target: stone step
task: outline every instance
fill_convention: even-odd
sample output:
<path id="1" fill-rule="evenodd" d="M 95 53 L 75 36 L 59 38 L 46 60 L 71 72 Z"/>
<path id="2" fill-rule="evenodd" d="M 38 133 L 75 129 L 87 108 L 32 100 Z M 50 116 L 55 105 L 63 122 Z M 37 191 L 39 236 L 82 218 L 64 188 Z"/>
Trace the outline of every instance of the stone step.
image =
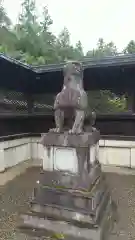
<path id="1" fill-rule="evenodd" d="M 104 197 L 107 191 L 107 187 L 105 183 L 102 179 L 98 179 L 97 183 L 96 183 L 91 192 L 87 192 L 78 190 L 69 189 L 55 188 L 51 188 L 47 186 L 39 186 L 34 192 L 34 194 L 33 199 L 31 204 L 36 204 L 42 206 L 46 206 L 51 205 L 53 206 L 65 208 L 73 211 L 85 213 L 83 214 L 90 214 L 94 215 L 96 214 L 96 210 L 98 206 Z"/>
<path id="2" fill-rule="evenodd" d="M 40 218 L 33 216 L 23 215 L 24 224 L 21 228 L 21 232 L 23 232 L 28 235 L 32 235 L 40 237 L 40 236 L 51 237 L 55 235 L 56 234 L 60 235 L 64 235 L 65 240 L 66 239 L 78 239 L 83 240 L 81 239 L 90 240 L 100 240 L 101 238 L 101 233 L 102 229 L 100 227 L 98 228 L 89 229 L 87 228 L 81 228 L 74 226 L 70 223 L 62 222 Z"/>
<path id="3" fill-rule="evenodd" d="M 52 236 L 57 233 L 58 234 L 63 234 L 67 237 L 63 239 L 73 239 L 78 240 L 76 239 L 93 240 L 104 240 L 104 235 L 106 235 L 110 228 L 112 224 L 113 220 L 113 216 L 112 207 L 110 203 L 107 204 L 106 210 L 103 214 L 101 218 L 101 220 L 99 226 L 96 225 L 92 227 L 84 224 L 76 225 L 71 222 L 73 221 L 68 221 L 68 222 L 57 219 L 58 220 L 51 218 L 46 218 L 42 216 L 40 216 L 36 213 L 32 212 L 28 212 L 27 214 L 21 215 L 21 221 L 19 226 L 18 226 L 22 233 L 24 233 L 27 235 L 33 235 L 38 237 L 45 236 Z"/>
<path id="4" fill-rule="evenodd" d="M 58 203 L 57 205 L 55 204 L 44 203 L 39 201 L 34 200 L 31 204 L 31 211 L 35 212 L 37 214 L 44 214 L 44 216 L 51 216 L 55 218 L 57 217 L 68 221 L 69 220 L 77 220 L 81 219 L 81 221 L 86 223 L 95 224 L 100 221 L 100 215 L 103 214 L 104 211 L 107 205 L 110 200 L 110 196 L 108 191 L 106 191 L 103 195 L 99 202 L 99 204 L 94 207 L 92 211 L 92 207 L 91 205 L 91 210 L 89 210 L 86 208 L 79 208 L 72 206 L 63 205 L 63 206 Z M 86 207 L 89 207 L 90 209 L 90 205 Z"/>
<path id="5" fill-rule="evenodd" d="M 82 228 L 89 228 L 89 229 L 93 228 L 97 228 L 97 226 L 92 220 L 92 218 L 90 222 L 88 216 L 84 216 L 78 213 L 73 212 L 69 212 L 67 209 L 65 216 L 63 213 L 63 216 L 59 214 L 60 215 L 56 214 L 58 215 L 48 213 L 31 211 L 27 212 L 27 214 L 21 214 L 20 217 L 20 221 L 19 225 L 21 226 L 24 225 L 22 220 L 24 216 L 33 217 L 38 217 L 38 219 L 45 219 L 52 220 L 58 222 L 65 222 L 69 223 L 69 222 L 73 225 Z"/>

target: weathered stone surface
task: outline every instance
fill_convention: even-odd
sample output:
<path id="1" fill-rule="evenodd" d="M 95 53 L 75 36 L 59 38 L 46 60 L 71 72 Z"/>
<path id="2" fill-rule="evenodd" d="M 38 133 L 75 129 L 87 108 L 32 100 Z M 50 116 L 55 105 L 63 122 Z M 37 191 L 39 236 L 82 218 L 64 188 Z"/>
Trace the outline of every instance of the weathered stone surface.
<path id="1" fill-rule="evenodd" d="M 66 188 L 56 186 L 50 187 L 46 185 L 40 185 L 36 192 L 36 195 L 34 199 L 34 203 L 38 204 L 41 206 L 48 206 L 48 205 L 53 207 L 53 205 L 57 206 L 57 208 L 61 208 L 62 207 L 69 210 L 70 211 L 74 211 L 86 214 L 92 214 L 93 217 L 96 213 L 96 209 L 99 205 L 102 197 L 104 199 L 103 195 L 107 196 L 106 195 L 107 191 L 107 187 L 105 182 L 102 178 L 98 178 L 96 182 L 92 189 L 90 191 L 86 191 L 77 189 Z"/>
<path id="2" fill-rule="evenodd" d="M 95 144 L 99 141 L 100 137 L 100 135 L 99 131 L 96 130 L 92 132 L 87 132 L 80 134 L 69 134 L 68 132 L 62 133 L 56 133 L 50 132 L 42 135 L 42 137 L 40 143 L 44 146 L 58 146 L 75 147 L 87 147 Z"/>
<path id="3" fill-rule="evenodd" d="M 85 186 L 82 182 L 81 176 L 76 174 L 68 173 L 60 171 L 54 170 L 56 171 L 45 171 L 40 174 L 39 183 L 39 185 L 43 186 L 47 186 L 51 188 L 55 188 L 56 187 L 61 189 L 65 188 L 63 189 L 81 190 L 89 191 L 94 187 L 94 183 L 95 183 L 97 179 L 101 179 L 104 178 L 104 174 L 102 174 L 100 165 L 95 165 L 91 170 L 87 177 L 87 181 L 85 182 Z"/>
<path id="4" fill-rule="evenodd" d="M 21 220 L 22 222 L 20 226 L 21 230 L 26 231 L 31 235 L 33 231 L 37 233 L 39 237 L 51 235 L 57 233 L 66 235 L 65 239 L 78 239 L 105 240 L 104 236 L 109 232 L 109 228 L 113 222 L 112 219 L 113 212 L 111 206 L 112 204 L 110 195 L 104 176 L 101 171 L 101 167 L 98 161 L 93 162 L 90 168 L 87 166 L 85 170 L 83 168 L 84 165 L 79 165 L 82 166 L 82 171 L 75 174 L 70 172 L 56 171 L 44 171 L 40 174 L 41 178 L 39 179 L 38 186 L 35 191 L 33 199 L 31 203 L 31 212 L 21 215 Z M 78 163 L 84 160 L 83 155 L 78 156 Z"/>
<path id="5" fill-rule="evenodd" d="M 69 121 L 71 126 L 68 126 L 68 128 L 71 128 L 68 133 L 72 133 L 76 134 L 84 132 L 84 120 L 88 114 L 88 112 L 90 112 L 88 108 L 88 98 L 83 86 L 83 70 L 82 65 L 80 62 L 70 61 L 65 66 L 63 70 L 64 75 L 64 79 L 63 86 L 61 92 L 57 94 L 54 104 L 55 116 L 55 122 L 56 128 L 50 130 L 50 131 L 57 132 L 61 133 L 64 129 L 64 118 L 67 117 Z M 92 127 L 95 121 L 96 115 L 92 112 L 89 116 L 90 120 L 89 123 L 91 127 L 90 126 L 90 131 L 94 130 L 93 129 Z"/>
<path id="6" fill-rule="evenodd" d="M 39 236 L 37 237 L 45 236 L 49 236 L 53 238 L 57 232 L 57 235 L 62 236 L 61 240 L 62 239 L 71 239 L 75 240 L 79 239 L 84 240 L 88 239 L 89 240 L 107 240 L 111 230 L 113 222 L 113 216 L 111 206 L 111 202 L 108 202 L 108 204 L 104 213 L 104 216 L 100 222 L 98 226 L 93 227 L 89 228 L 82 226 L 76 226 L 71 223 L 63 221 L 48 219 L 46 218 L 29 215 L 22 215 L 21 217 L 23 220 L 23 225 L 22 230 L 27 229 L 26 232 L 30 235 Z M 30 230 L 33 229 L 32 231 Z"/>
<path id="7" fill-rule="evenodd" d="M 84 132 L 83 126 L 87 105 L 87 96 L 83 89 L 82 80 L 82 69 L 80 64 L 76 63 L 69 63 L 66 69 L 63 90 L 57 95 L 55 103 L 55 118 L 56 128 L 50 132 L 43 135 L 40 143 L 45 147 L 45 155 L 47 159 L 51 163 L 47 171 L 42 172 L 37 189 L 34 193 L 33 199 L 31 203 L 31 211 L 21 215 L 21 221 L 20 226 L 21 230 L 31 235 L 40 239 L 44 236 L 53 239 L 56 234 L 62 235 L 61 239 L 90 240 L 104 240 L 108 234 L 112 225 L 114 212 L 112 208 L 113 204 L 111 198 L 105 179 L 102 173 L 98 157 L 100 133 L 90 125 L 90 132 Z M 75 117 L 75 120 L 71 130 L 64 132 L 63 125 L 64 116 L 65 112 L 70 113 L 69 117 Z M 64 159 L 65 161 L 64 154 L 67 154 L 66 162 L 70 160 L 70 167 L 63 167 Z M 71 107 L 73 111 L 70 112 Z"/>

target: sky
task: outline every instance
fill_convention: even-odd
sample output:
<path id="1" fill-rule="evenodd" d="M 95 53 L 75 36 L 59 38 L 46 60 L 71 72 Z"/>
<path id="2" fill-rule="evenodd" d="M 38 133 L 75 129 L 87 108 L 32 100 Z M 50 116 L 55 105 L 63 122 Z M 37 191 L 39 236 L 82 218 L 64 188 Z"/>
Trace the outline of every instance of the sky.
<path id="1" fill-rule="evenodd" d="M 48 6 L 49 13 L 53 21 L 53 25 L 51 29 L 57 36 L 64 27 L 67 27 L 71 35 L 71 41 L 73 45 L 79 40 L 81 41 L 85 52 L 92 49 L 96 47 L 98 39 L 102 37 L 106 42 L 113 41 L 117 47 L 119 52 L 127 45 L 130 40 L 135 40 L 135 0 L 84 0 L 79 2 L 78 0 L 36 0 L 37 10 L 40 14 L 42 6 Z M 4 4 L 5 8 L 13 23 L 17 22 L 17 17 L 20 10 L 20 7 L 22 0 L 4 0 Z"/>

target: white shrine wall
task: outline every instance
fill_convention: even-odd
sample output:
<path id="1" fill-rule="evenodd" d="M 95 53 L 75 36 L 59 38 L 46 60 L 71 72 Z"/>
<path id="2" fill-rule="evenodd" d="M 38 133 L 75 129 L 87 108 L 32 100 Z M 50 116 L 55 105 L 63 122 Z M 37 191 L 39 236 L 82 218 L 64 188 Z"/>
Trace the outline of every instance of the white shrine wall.
<path id="1" fill-rule="evenodd" d="M 18 139 L 2 141 L 0 143 L 0 172 L 4 172 L 6 169 L 14 166 L 22 162 L 29 160 L 38 160 L 39 158 L 39 166 L 41 163 L 41 159 L 43 160 L 44 168 L 49 166 L 50 164 L 45 154 L 43 146 L 39 143 L 40 137 L 33 137 L 27 136 L 29 137 L 25 137 Z M 117 166 L 122 167 L 135 168 L 135 141 L 113 140 L 102 140 L 102 138 L 99 142 L 99 159 L 101 164 L 104 165 Z"/>

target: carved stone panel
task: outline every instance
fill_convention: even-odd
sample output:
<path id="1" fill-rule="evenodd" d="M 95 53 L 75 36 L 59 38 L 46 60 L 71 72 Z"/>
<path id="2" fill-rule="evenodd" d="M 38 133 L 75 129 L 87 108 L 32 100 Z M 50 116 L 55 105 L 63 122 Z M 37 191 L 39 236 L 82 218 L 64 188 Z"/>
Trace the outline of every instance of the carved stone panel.
<path id="1" fill-rule="evenodd" d="M 76 154 L 75 148 L 71 148 L 65 147 L 67 148 L 54 147 L 53 155 L 54 161 L 54 170 L 66 171 L 74 173 L 77 173 L 78 171 L 78 162 Z"/>

